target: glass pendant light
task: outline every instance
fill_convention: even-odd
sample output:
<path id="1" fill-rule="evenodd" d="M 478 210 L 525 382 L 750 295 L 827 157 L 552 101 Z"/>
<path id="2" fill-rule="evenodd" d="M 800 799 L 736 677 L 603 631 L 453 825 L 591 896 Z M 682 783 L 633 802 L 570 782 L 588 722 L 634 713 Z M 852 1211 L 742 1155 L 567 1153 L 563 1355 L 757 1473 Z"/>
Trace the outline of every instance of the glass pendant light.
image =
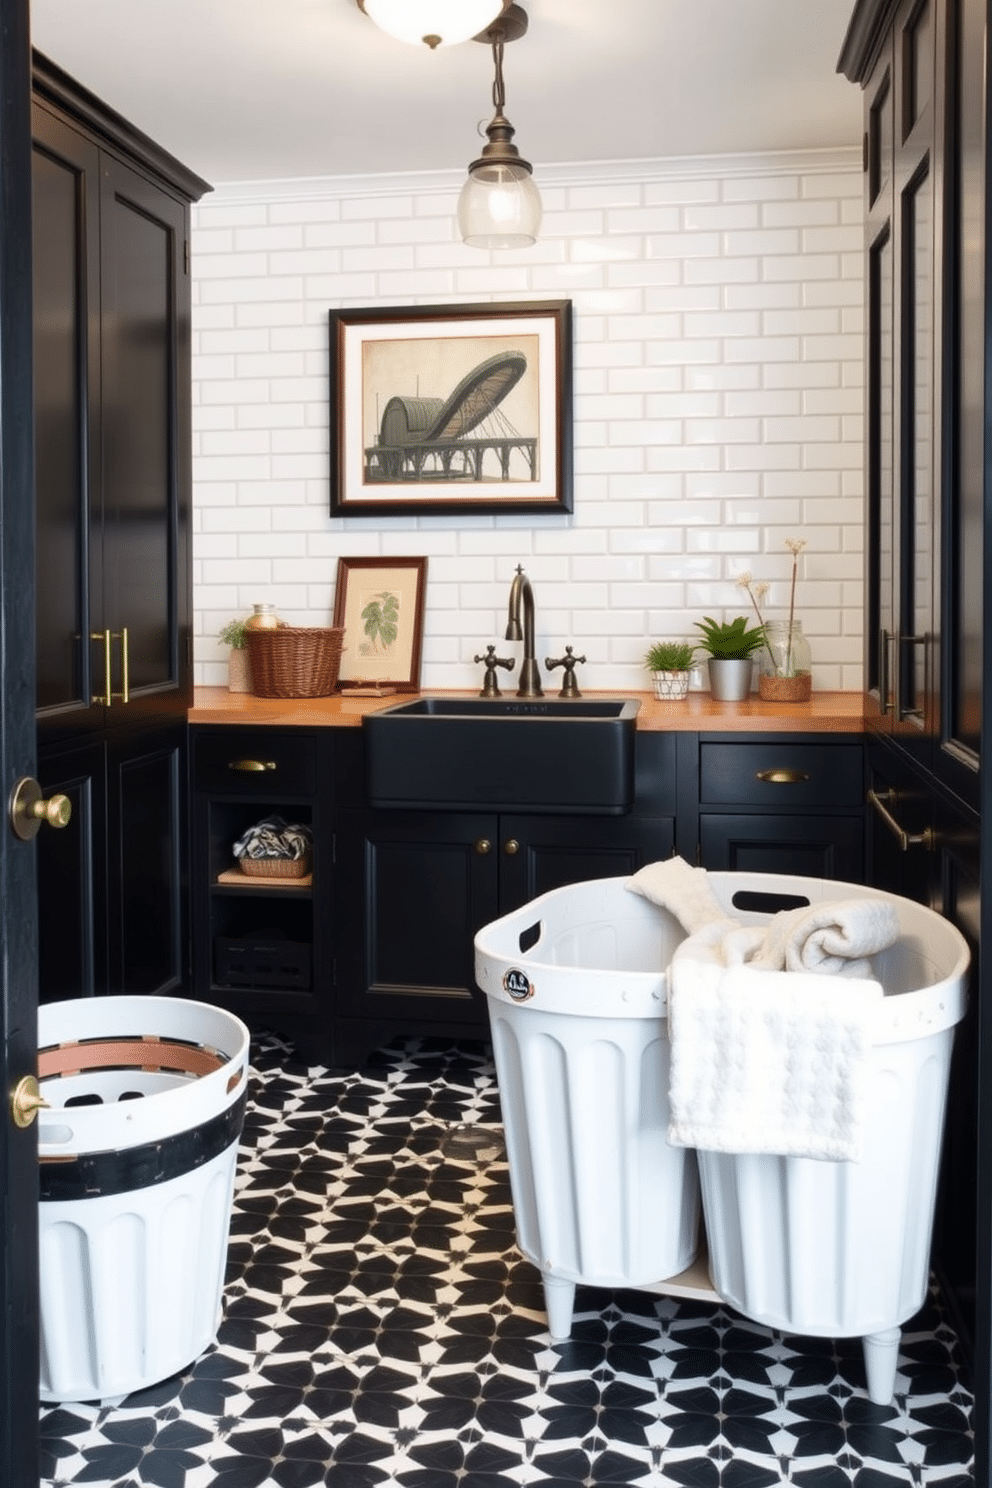
<path id="1" fill-rule="evenodd" d="M 486 131 L 488 141 L 477 160 L 472 162 L 458 201 L 458 222 L 463 241 L 470 246 L 493 249 L 529 246 L 537 240 L 542 214 L 542 204 L 539 192 L 532 178 L 532 165 L 522 158 L 512 140 L 515 130 L 504 115 L 503 49 L 505 40 L 514 40 L 527 30 L 527 16 L 520 6 L 512 4 L 507 13 L 491 25 L 487 35 L 475 38 L 492 44 L 495 74 L 492 99 L 496 112 Z"/>
<path id="2" fill-rule="evenodd" d="M 357 0 L 358 6 L 380 29 L 397 39 L 413 44 L 424 44 L 433 49 L 466 41 L 487 28 L 510 5 L 510 0 Z"/>

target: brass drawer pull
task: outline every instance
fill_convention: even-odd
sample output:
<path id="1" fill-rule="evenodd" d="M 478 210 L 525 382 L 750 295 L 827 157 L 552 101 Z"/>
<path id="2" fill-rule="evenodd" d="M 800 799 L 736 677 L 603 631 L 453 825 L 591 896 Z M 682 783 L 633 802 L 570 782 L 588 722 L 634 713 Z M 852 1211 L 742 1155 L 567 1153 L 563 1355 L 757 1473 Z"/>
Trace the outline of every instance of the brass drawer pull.
<path id="1" fill-rule="evenodd" d="M 763 782 L 772 783 L 794 784 L 807 782 L 810 778 L 809 773 L 796 769 L 783 767 L 764 770 L 756 772 L 756 779 Z"/>
<path id="2" fill-rule="evenodd" d="M 933 830 L 927 826 L 922 833 L 914 834 L 907 833 L 890 812 L 888 805 L 897 805 L 898 795 L 893 789 L 879 795 L 874 789 L 868 789 L 868 801 L 898 841 L 901 851 L 906 852 L 910 846 L 923 845 L 930 852 L 936 844 Z"/>
<path id="3" fill-rule="evenodd" d="M 250 759 L 242 759 L 229 762 L 228 768 L 233 771 L 242 772 L 255 772 L 274 771 L 278 768 L 275 761 L 261 761 Z"/>

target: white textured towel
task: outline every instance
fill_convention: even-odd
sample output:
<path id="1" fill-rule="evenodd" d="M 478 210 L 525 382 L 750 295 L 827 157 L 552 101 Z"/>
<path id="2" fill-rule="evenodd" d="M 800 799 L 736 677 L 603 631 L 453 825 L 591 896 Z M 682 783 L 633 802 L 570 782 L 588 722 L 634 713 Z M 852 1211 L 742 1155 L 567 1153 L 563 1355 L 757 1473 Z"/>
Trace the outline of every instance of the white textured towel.
<path id="1" fill-rule="evenodd" d="M 762 944 L 745 959 L 755 969 L 820 972 L 856 978 L 870 978 L 873 973 L 869 958 L 893 944 L 899 937 L 898 916 L 891 902 L 867 898 L 834 901 L 782 912 L 772 917 Z"/>
<path id="2" fill-rule="evenodd" d="M 714 926 L 678 946 L 669 969 L 668 1023 L 671 1051 L 669 1139 L 673 1144 L 730 1153 L 768 1153 L 833 1160 L 860 1160 L 863 1150 L 867 1066 L 875 1018 L 884 993 L 876 980 L 843 981 L 817 973 L 769 971 L 722 963 L 719 928 Z"/>
<path id="3" fill-rule="evenodd" d="M 682 857 L 672 857 L 646 865 L 627 881 L 626 888 L 646 898 L 657 905 L 668 910 L 690 934 L 714 922 L 731 923 L 726 913 L 717 900 L 709 884 L 706 869 L 691 867 Z"/>

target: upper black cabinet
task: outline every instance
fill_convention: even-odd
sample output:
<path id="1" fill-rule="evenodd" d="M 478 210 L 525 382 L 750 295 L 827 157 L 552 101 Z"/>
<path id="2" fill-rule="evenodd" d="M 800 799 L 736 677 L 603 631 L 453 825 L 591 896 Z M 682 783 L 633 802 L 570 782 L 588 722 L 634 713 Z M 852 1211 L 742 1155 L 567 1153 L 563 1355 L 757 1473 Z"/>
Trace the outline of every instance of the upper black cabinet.
<path id="1" fill-rule="evenodd" d="M 62 833 L 42 833 L 37 841 L 41 997 L 178 992 L 188 980 L 186 909 L 186 715 L 190 698 L 191 577 L 190 573 L 191 401 L 188 204 L 206 188 L 200 181 L 37 54 L 32 75 L 33 179 L 32 228 L 36 444 L 38 778 L 49 792 L 62 788 L 73 802 L 73 818 Z"/>
<path id="2" fill-rule="evenodd" d="M 38 715 L 41 740 L 104 726 L 176 715 L 188 706 L 190 691 L 190 366 L 189 203 L 205 186 L 98 104 L 44 59 L 35 56 L 33 113 L 33 250 L 36 406 Z"/>
<path id="3" fill-rule="evenodd" d="M 984 383 L 986 331 L 984 228 L 984 97 L 985 9 L 979 0 L 866 0 L 857 9 L 840 65 L 864 87 L 867 340 L 866 355 L 866 688 L 877 704 L 877 728 L 966 801 L 977 804 L 982 650 L 982 555 Z"/>

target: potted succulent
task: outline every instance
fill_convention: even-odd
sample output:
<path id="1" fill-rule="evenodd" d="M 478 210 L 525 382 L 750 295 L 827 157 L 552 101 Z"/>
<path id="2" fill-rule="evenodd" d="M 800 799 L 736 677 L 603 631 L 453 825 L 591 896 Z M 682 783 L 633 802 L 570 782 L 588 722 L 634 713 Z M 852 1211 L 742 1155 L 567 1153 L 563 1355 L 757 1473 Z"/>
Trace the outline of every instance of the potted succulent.
<path id="1" fill-rule="evenodd" d="M 720 701 L 740 701 L 746 699 L 750 691 L 754 655 L 765 643 L 765 629 L 763 625 L 749 627 L 747 617 L 742 615 L 726 622 L 718 622 L 709 617 L 695 623 L 701 634 L 701 648 L 708 653 L 710 689 L 713 698 Z"/>
<path id="2" fill-rule="evenodd" d="M 218 641 L 229 647 L 228 668 L 228 688 L 230 692 L 247 693 L 251 691 L 251 683 L 248 656 L 245 637 L 247 626 L 247 619 L 235 619 L 228 622 L 218 634 Z"/>
<path id="3" fill-rule="evenodd" d="M 665 640 L 652 643 L 645 657 L 645 667 L 653 673 L 656 698 L 663 700 L 678 700 L 686 698 L 692 668 L 697 647 L 692 641 Z"/>

